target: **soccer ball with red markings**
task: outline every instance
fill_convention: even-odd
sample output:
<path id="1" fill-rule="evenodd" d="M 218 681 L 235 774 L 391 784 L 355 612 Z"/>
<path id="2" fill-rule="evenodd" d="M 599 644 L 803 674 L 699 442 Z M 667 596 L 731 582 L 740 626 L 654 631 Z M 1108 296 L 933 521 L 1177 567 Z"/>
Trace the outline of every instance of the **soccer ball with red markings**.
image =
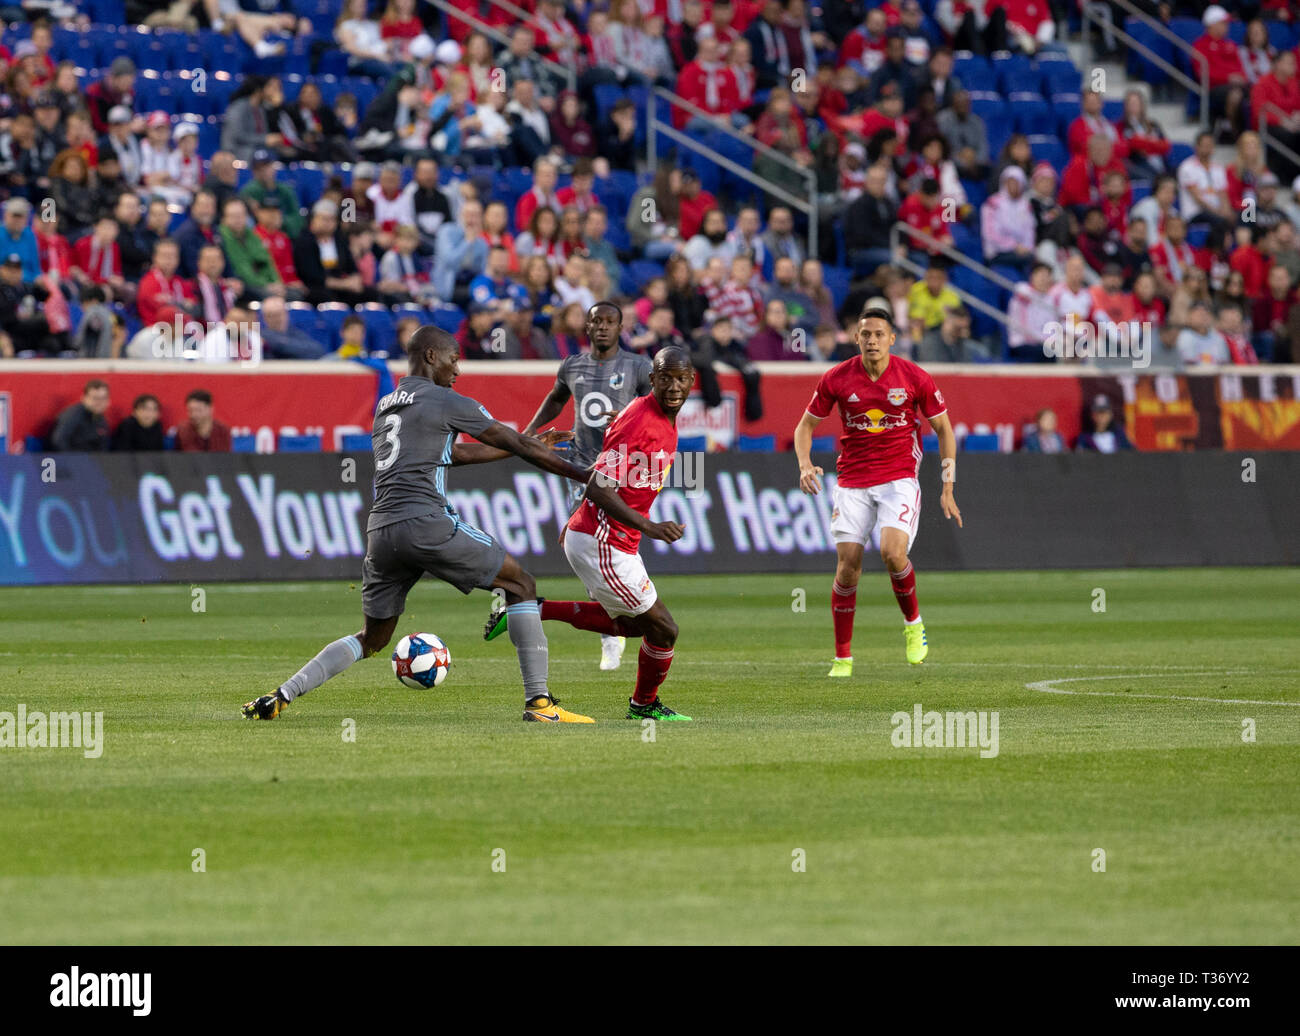
<path id="1" fill-rule="evenodd" d="M 397 679 L 406 686 L 417 689 L 426 689 L 438 686 L 445 680 L 451 661 L 449 651 L 441 639 L 434 635 L 425 633 L 413 633 L 401 638 L 392 656 L 392 665 Z"/>

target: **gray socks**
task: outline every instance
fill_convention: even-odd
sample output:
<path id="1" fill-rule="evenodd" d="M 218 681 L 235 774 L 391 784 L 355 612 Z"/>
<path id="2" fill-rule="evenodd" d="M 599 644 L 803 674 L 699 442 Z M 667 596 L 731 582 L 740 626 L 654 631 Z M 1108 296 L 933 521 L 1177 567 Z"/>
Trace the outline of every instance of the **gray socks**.
<path id="1" fill-rule="evenodd" d="M 336 640 L 328 645 L 299 671 L 279 688 L 281 696 L 290 702 L 344 671 L 363 656 L 362 643 L 353 635 Z"/>
<path id="2" fill-rule="evenodd" d="M 507 605 L 509 637 L 517 652 L 524 686 L 525 701 L 543 695 L 549 695 L 547 682 L 549 652 L 536 600 Z"/>

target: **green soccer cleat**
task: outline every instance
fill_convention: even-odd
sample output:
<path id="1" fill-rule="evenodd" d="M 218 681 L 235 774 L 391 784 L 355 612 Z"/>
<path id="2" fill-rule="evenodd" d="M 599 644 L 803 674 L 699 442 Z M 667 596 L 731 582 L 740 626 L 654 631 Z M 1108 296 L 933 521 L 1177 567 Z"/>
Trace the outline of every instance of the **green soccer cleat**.
<path id="1" fill-rule="evenodd" d="M 852 676 L 853 666 L 853 657 L 843 658 L 836 657 L 833 661 L 827 677 L 846 678 Z"/>
<path id="2" fill-rule="evenodd" d="M 635 719 L 650 719 L 658 721 L 683 722 L 693 721 L 691 717 L 676 712 L 657 699 L 653 702 L 645 705 L 640 705 L 629 699 L 629 708 L 626 718 Z"/>
<path id="3" fill-rule="evenodd" d="M 273 720 L 290 704 L 279 693 L 278 689 L 273 693 L 259 697 L 242 706 L 241 713 L 246 719 L 255 720 Z"/>
<path id="4" fill-rule="evenodd" d="M 907 661 L 914 665 L 921 664 L 926 658 L 928 654 L 928 647 L 924 624 L 919 622 L 911 625 L 905 625 L 904 629 Z"/>
<path id="5" fill-rule="evenodd" d="M 508 631 L 508 617 L 506 606 L 502 603 L 500 598 L 494 595 L 493 605 L 484 627 L 484 641 L 491 641 Z M 538 597 L 537 602 L 539 606 L 544 602 L 546 598 Z"/>

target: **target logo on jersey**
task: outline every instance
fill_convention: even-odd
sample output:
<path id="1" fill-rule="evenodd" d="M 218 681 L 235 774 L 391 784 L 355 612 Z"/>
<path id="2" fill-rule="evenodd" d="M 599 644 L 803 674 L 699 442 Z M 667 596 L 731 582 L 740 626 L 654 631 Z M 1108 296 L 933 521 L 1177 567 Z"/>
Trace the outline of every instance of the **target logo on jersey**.
<path id="1" fill-rule="evenodd" d="M 580 410 L 580 418 L 585 425 L 594 428 L 604 428 L 609 420 L 609 412 L 614 408 L 610 397 L 600 392 L 592 392 L 583 397 Z"/>

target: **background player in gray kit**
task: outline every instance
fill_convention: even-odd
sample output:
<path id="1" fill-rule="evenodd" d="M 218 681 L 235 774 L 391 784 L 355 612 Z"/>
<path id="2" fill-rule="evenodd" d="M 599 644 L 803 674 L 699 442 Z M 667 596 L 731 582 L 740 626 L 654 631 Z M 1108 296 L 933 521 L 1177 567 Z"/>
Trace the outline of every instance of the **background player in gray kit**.
<path id="1" fill-rule="evenodd" d="M 636 398 L 650 393 L 652 361 L 648 356 L 620 349 L 623 314 L 619 307 L 607 300 L 592 305 L 587 314 L 585 329 L 592 348 L 590 354 L 569 356 L 561 364 L 554 386 L 522 434 L 533 435 L 559 415 L 570 398 L 574 399 L 572 458 L 578 466 L 589 467 L 594 464 L 600 451 L 606 429 L 612 418 Z M 613 670 L 619 667 L 626 643 L 626 638 L 602 635 L 601 670 Z M 570 493 L 571 508 L 575 510 L 583 498 L 584 486 L 573 486 Z"/>
<path id="2" fill-rule="evenodd" d="M 375 498 L 367 524 L 367 552 L 363 567 L 363 631 L 332 642 L 276 690 L 244 705 L 242 712 L 249 719 L 273 720 L 289 703 L 356 663 L 383 650 L 391 639 L 409 591 L 426 571 L 467 594 L 474 589 L 503 589 L 524 685 L 526 721 L 593 723 L 592 719 L 561 709 L 548 688 L 548 648 L 538 612 L 535 579 L 490 536 L 463 521 L 446 499 L 446 468 L 515 455 L 548 472 L 586 483 L 591 473 L 559 457 L 549 447 L 569 434 L 555 431 L 539 438 L 524 435 L 494 420 L 480 404 L 451 390 L 459 371 L 459 347 L 453 337 L 430 325 L 418 329 L 407 342 L 409 375 L 377 405 L 374 422 Z M 460 432 L 474 436 L 484 444 L 456 444 Z M 630 507 L 625 517 L 636 520 Z"/>

